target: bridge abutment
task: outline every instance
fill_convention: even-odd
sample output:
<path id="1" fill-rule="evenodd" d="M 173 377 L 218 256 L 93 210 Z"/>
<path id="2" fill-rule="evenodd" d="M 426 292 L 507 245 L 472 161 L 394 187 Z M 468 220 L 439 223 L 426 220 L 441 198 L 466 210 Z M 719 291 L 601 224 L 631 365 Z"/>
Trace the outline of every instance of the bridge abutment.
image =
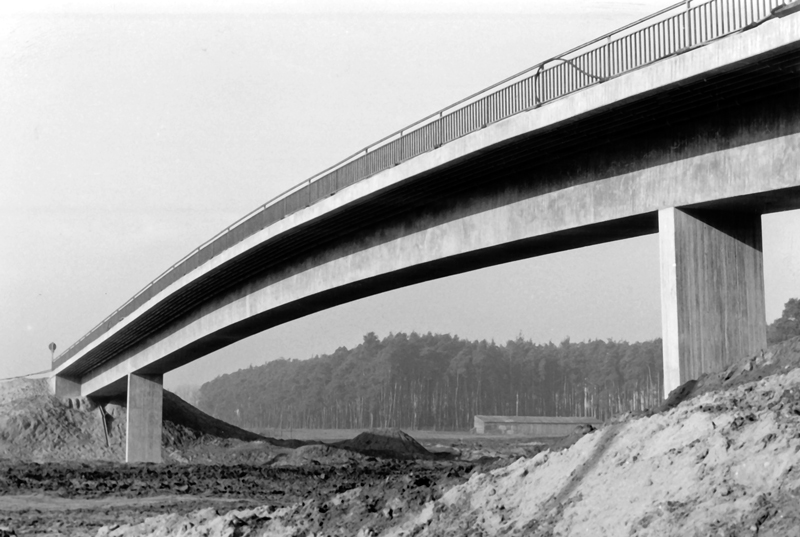
<path id="1" fill-rule="evenodd" d="M 162 409 L 163 405 L 163 375 L 143 375 L 132 373 L 128 375 L 126 462 L 161 462 Z"/>
<path id="2" fill-rule="evenodd" d="M 766 329 L 762 250 L 761 219 L 760 214 L 729 211 L 701 211 L 667 208 L 659 211 L 664 387 L 666 394 L 688 380 L 698 378 L 701 374 L 719 369 L 766 346 Z"/>
<path id="3" fill-rule="evenodd" d="M 64 399 L 81 398 L 81 386 L 80 381 L 68 377 L 57 375 L 55 375 L 50 378 L 50 391 L 57 397 Z"/>

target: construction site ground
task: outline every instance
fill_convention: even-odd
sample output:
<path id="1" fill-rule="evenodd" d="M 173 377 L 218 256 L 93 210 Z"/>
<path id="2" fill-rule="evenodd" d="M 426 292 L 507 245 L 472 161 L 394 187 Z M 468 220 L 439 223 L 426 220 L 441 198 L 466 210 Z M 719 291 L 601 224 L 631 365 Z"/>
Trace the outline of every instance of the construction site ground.
<path id="1" fill-rule="evenodd" d="M 62 401 L 50 395 L 45 381 L 20 379 L 0 382 L 0 535 L 198 535 L 211 536 L 258 535 L 475 535 L 592 536 L 749 535 L 800 536 L 800 338 L 795 338 L 678 388 L 659 408 L 618 416 L 592 432 L 584 428 L 563 439 L 485 436 L 462 433 L 384 431 L 263 431 L 265 437 L 215 420 L 166 391 L 164 401 L 163 464 L 124 464 L 125 409 L 121 401 L 107 401 L 100 410 L 91 400 Z"/>

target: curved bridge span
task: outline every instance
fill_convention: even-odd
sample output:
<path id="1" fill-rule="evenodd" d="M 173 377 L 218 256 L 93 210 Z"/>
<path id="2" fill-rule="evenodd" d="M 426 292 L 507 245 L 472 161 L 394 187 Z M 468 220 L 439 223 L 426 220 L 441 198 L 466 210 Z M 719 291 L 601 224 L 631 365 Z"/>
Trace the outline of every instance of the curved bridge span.
<path id="1" fill-rule="evenodd" d="M 128 395 L 128 460 L 159 460 L 162 374 L 249 335 L 332 306 L 411 284 L 524 258 L 651 233 L 660 234 L 665 390 L 766 345 L 760 215 L 800 206 L 800 2 L 764 1 L 739 2 L 716 0 L 689 5 L 683 3 L 540 65 L 397 133 L 267 204 L 179 262 L 53 362 L 54 392 L 63 397 Z"/>

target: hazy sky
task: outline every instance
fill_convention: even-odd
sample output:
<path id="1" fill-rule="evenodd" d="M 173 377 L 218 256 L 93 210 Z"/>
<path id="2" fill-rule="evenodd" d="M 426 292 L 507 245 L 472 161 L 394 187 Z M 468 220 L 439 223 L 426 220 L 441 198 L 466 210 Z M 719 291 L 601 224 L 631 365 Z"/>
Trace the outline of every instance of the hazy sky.
<path id="1" fill-rule="evenodd" d="M 402 0 L 330 2 L 70 2 L 66 11 L 56 2 L 27 3 L 0 12 L 0 378 L 49 369 L 51 340 L 64 350 L 176 260 L 266 200 L 381 137 L 502 78 L 672 3 L 661 1 L 536 0 L 435 2 Z M 204 382 L 217 375 L 280 357 L 303 358 L 359 343 L 365 332 L 432 331 L 503 342 L 518 335 L 541 342 L 595 338 L 638 340 L 660 337 L 657 240 L 651 236 L 504 265 L 399 290 L 332 309 L 270 330 L 208 356 L 167 376 L 167 386 Z M 765 258 L 768 319 L 778 316 L 786 299 L 800 294 L 800 214 L 794 212 L 765 218 Z"/>

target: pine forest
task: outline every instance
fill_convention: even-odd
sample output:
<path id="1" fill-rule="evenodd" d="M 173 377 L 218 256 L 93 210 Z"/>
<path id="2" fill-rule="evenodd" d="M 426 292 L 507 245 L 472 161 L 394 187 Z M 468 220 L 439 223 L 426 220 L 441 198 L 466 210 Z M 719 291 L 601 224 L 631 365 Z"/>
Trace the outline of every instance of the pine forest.
<path id="1" fill-rule="evenodd" d="M 536 344 L 519 338 L 501 345 L 485 341 L 470 341 L 449 335 L 406 333 L 392 334 L 381 340 L 370 332 L 358 346 L 305 360 L 278 360 L 218 377 L 200 387 L 199 407 L 216 417 L 247 428 L 354 428 L 397 427 L 413 429 L 467 430 L 472 427 L 474 415 L 563 416 L 591 416 L 601 419 L 630 410 L 640 410 L 658 405 L 662 399 L 661 340 L 633 343 L 597 340 L 577 343 L 566 340 L 558 344 Z"/>

